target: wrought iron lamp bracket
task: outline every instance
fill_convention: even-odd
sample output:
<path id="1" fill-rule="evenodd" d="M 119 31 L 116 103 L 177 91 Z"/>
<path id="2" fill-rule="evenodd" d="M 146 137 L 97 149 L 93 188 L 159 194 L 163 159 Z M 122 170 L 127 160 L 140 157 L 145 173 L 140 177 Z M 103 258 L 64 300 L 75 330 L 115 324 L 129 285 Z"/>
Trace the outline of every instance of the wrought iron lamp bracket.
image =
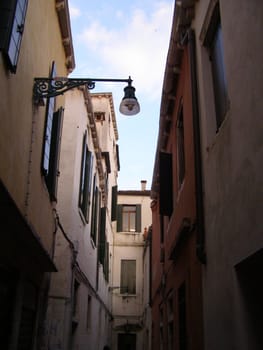
<path id="1" fill-rule="evenodd" d="M 67 91 L 80 86 L 85 86 L 89 90 L 95 89 L 95 82 L 126 82 L 130 87 L 132 83 L 132 79 L 130 77 L 127 79 L 104 79 L 82 78 L 77 78 L 57 77 L 52 78 L 34 78 L 33 96 L 35 103 L 37 103 L 44 98 L 50 98 L 58 96 L 63 94 Z"/>

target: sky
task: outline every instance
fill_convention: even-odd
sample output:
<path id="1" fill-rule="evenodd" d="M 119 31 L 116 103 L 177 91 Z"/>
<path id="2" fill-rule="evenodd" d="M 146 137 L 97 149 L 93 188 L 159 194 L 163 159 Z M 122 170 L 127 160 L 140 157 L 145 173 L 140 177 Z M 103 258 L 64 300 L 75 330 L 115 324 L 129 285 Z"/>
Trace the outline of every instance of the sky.
<path id="1" fill-rule="evenodd" d="M 95 1 L 81 0 L 69 0 L 70 16 L 76 67 L 69 77 L 90 78 L 103 78 L 126 79 L 131 76 L 136 92 L 136 96 L 140 105 L 140 113 L 134 116 L 125 116 L 119 113 L 119 105 L 124 95 L 123 90 L 127 83 L 96 83 L 96 88 L 90 92 L 112 92 L 119 136 L 120 171 L 118 177 L 118 190 L 140 190 L 142 179 L 147 181 L 146 189 L 151 189 L 153 171 L 158 134 L 160 105 L 164 73 L 170 37 L 174 3 L 170 0 L 99 0 Z"/>

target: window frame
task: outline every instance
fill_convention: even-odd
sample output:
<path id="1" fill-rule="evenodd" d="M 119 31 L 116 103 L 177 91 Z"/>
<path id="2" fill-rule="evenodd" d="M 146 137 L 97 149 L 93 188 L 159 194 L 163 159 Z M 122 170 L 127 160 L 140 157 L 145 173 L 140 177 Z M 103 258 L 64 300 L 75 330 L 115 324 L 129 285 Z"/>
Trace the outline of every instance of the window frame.
<path id="1" fill-rule="evenodd" d="M 63 120 L 64 107 L 61 107 L 56 110 L 56 102 L 55 98 L 47 98 L 45 124 L 43 136 L 42 155 L 41 168 L 41 172 L 44 177 L 45 181 L 50 197 L 50 201 L 57 201 L 57 192 L 58 178 L 60 173 L 59 170 L 60 150 Z M 54 77 L 56 74 L 55 62 L 53 61 L 51 66 L 50 77 Z"/>
<path id="2" fill-rule="evenodd" d="M 209 56 L 213 89 L 214 103 L 215 116 L 216 128 L 217 133 L 226 117 L 227 112 L 229 108 L 229 102 L 227 85 L 226 72 L 224 60 L 224 50 L 223 45 L 221 20 L 220 11 L 219 0 L 212 0 L 209 5 L 200 36 L 200 39 L 203 45 L 206 49 Z"/>
<path id="3" fill-rule="evenodd" d="M 184 126 L 184 120 L 183 103 L 181 102 L 178 113 L 177 120 L 176 134 L 177 144 L 177 173 L 179 189 L 181 187 L 184 181 L 185 177 L 186 168 L 185 155 L 185 147 Z"/>
<path id="4" fill-rule="evenodd" d="M 0 22 L 2 25 L 0 28 L 0 49 L 4 54 L 9 69 L 12 73 L 16 74 L 19 56 L 21 49 L 22 39 L 24 30 L 26 14 L 28 5 L 28 0 L 8 0 L 3 2 L 0 8 Z"/>
<path id="5" fill-rule="evenodd" d="M 136 282 L 136 268 L 137 266 L 136 259 L 121 259 L 120 264 L 120 294 L 136 295 L 136 287 L 137 289 Z"/>
<path id="6" fill-rule="evenodd" d="M 141 204 L 126 204 L 122 203 L 124 204 L 117 204 L 117 232 L 132 233 L 141 233 L 142 222 L 141 221 Z M 128 206 L 137 208 L 135 210 L 135 231 L 131 230 L 128 231 L 123 229 L 123 207 L 128 207 Z"/>
<path id="7" fill-rule="evenodd" d="M 92 206 L 91 221 L 91 225 L 90 232 L 91 238 L 95 246 L 97 246 L 98 233 L 99 227 L 99 221 L 101 198 L 99 189 L 96 183 L 96 174 L 94 175 L 93 186 Z"/>
<path id="8" fill-rule="evenodd" d="M 89 151 L 87 143 L 87 132 L 86 130 L 83 136 L 82 150 L 82 154 L 80 172 L 79 195 L 78 206 L 87 223 L 89 222 L 90 202 L 91 191 L 92 175 L 93 161 L 92 152 Z"/>

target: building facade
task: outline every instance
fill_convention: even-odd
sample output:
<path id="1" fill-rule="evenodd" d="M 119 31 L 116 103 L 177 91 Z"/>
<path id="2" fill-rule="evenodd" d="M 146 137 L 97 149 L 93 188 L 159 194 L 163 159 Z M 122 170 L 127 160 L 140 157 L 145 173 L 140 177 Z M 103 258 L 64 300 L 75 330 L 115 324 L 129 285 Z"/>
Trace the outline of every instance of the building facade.
<path id="1" fill-rule="evenodd" d="M 244 1 L 232 2 L 221 0 L 219 1 L 201 1 L 195 3 L 195 15 L 191 25 L 196 35 L 196 53 L 202 146 L 205 224 L 205 247 L 208 261 L 203 271 L 205 349 L 223 349 L 261 349 L 263 345 L 262 326 L 263 322 L 262 313 L 263 306 L 261 296 L 263 291 L 258 278 L 263 262 L 263 244 L 260 203 L 262 202 L 263 186 L 262 165 L 263 149 L 261 140 L 263 131 L 263 126 L 261 118 L 263 105 L 261 95 L 263 84 L 263 70 L 262 65 L 263 53 L 261 49 L 263 21 L 263 3 L 255 0 L 249 4 Z M 251 119 L 255 125 L 251 128 Z"/>
<path id="2" fill-rule="evenodd" d="M 49 328 L 49 343 L 50 349 L 85 349 L 89 346 L 95 349 L 101 349 L 106 345 L 111 345 L 111 324 L 112 314 L 109 288 L 112 262 L 113 222 L 113 211 L 116 211 L 116 196 L 114 197 L 117 181 L 119 165 L 117 146 L 118 134 L 112 97 L 111 93 L 91 94 L 85 89 L 75 89 L 67 93 L 65 106 L 60 163 L 60 174 L 58 203 L 56 211 L 57 223 L 55 254 L 55 262 L 58 267 L 58 272 L 53 274 L 49 296 L 48 324 Z"/>
<path id="3" fill-rule="evenodd" d="M 49 273 L 57 270 L 53 260 L 55 219 L 53 210 L 56 206 L 57 186 L 57 156 L 59 152 L 59 126 L 58 122 L 65 101 L 61 97 L 37 101 L 33 99 L 33 86 L 35 77 L 49 77 L 55 68 L 59 75 L 67 76 L 75 67 L 67 1 L 24 1 L 0 1 L 0 87 L 2 94 L 0 105 L 1 126 L 0 131 L 0 178 L 1 232 L 0 245 L 1 305 L 0 320 L 1 326 L 0 337 L 1 347 L 8 349 L 46 349 L 45 339 L 46 329 L 44 323 L 47 304 L 47 293 L 49 285 Z"/>
<path id="4" fill-rule="evenodd" d="M 175 9 L 165 73 L 161 106 L 160 126 L 152 188 L 153 208 L 153 261 L 152 282 L 153 318 L 153 342 L 165 349 L 176 347 L 180 349 L 261 349 L 263 342 L 261 329 L 262 323 L 262 290 L 259 278 L 263 256 L 262 231 L 260 221 L 260 205 L 262 198 L 262 124 L 261 120 L 262 100 L 260 96 L 263 84 L 261 44 L 262 20 L 262 3 L 258 1 L 249 4 L 245 1 L 233 2 L 219 0 L 187 1 L 175 1 Z M 175 297 L 169 302 L 169 292 L 175 290 Z M 176 283 L 185 278 L 185 282 L 176 289 Z M 251 127 L 249 115 L 252 115 L 255 127 Z M 170 318 L 174 324 L 169 327 Z M 194 342 L 196 335 L 199 340 Z M 185 93 L 180 92 L 185 88 Z"/>
<path id="5" fill-rule="evenodd" d="M 146 183 L 142 181 L 142 189 L 137 191 L 136 190 L 118 191 L 117 220 L 116 232 L 114 233 L 113 248 L 113 266 L 112 285 L 110 288 L 112 295 L 112 311 L 113 315 L 112 328 L 112 349 L 135 349 L 140 350 L 145 349 L 149 349 L 150 343 L 151 325 L 150 304 L 149 295 L 146 290 L 149 285 L 149 244 L 148 235 L 151 224 L 150 193 L 145 187 Z"/>
<path id="6" fill-rule="evenodd" d="M 160 114 L 160 125 L 151 195 L 153 219 L 152 236 L 152 318 L 153 322 L 152 339 L 152 349 L 203 349 L 202 302 L 202 281 L 201 277 L 202 265 L 205 258 L 200 249 L 200 238 L 203 230 L 201 213 L 196 209 L 200 193 L 198 178 L 199 174 L 196 159 L 197 145 L 195 120 L 196 116 L 196 104 L 193 88 L 193 73 L 191 57 L 191 44 L 175 43 L 181 36 L 182 24 L 186 24 L 189 18 L 179 11 L 176 7 L 165 73 Z"/>

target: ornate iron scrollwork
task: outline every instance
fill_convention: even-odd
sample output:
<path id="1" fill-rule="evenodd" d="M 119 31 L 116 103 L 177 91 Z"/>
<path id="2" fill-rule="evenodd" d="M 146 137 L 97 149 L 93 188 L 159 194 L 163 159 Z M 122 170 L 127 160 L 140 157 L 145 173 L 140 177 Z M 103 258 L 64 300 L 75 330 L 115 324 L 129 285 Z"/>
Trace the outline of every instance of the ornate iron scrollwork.
<path id="1" fill-rule="evenodd" d="M 33 91 L 34 100 L 37 101 L 42 98 L 48 98 L 57 96 L 63 94 L 67 91 L 74 88 L 85 85 L 89 91 L 95 88 L 95 81 L 88 79 L 80 79 L 62 78 L 55 78 L 35 78 L 34 86 Z"/>

